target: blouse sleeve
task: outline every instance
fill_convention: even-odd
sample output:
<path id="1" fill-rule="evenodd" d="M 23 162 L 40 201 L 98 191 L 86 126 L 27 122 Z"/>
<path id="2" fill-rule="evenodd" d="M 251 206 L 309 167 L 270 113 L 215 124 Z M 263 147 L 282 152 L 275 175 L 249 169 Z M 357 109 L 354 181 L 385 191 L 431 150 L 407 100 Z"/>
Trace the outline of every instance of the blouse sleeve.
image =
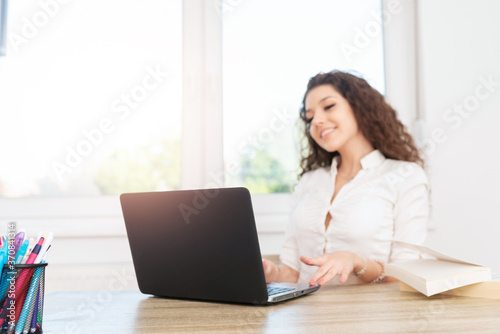
<path id="1" fill-rule="evenodd" d="M 429 190 L 427 177 L 423 169 L 415 163 L 411 163 L 412 168 L 410 170 L 409 175 L 402 176 L 402 182 L 396 185 L 398 192 L 398 197 L 394 207 L 394 232 L 393 239 L 419 245 L 423 244 L 427 235 L 427 229 L 429 217 Z M 400 246 L 395 246 L 394 243 L 391 247 L 391 252 L 389 262 L 403 261 L 418 258 L 418 254 L 410 250 Z"/>
<path id="2" fill-rule="evenodd" d="M 307 175 L 308 174 L 304 174 L 301 178 L 299 182 L 295 188 L 292 194 L 290 204 L 290 213 L 287 226 L 285 232 L 285 236 L 283 245 L 282 250 L 280 256 L 280 262 L 285 265 L 299 272 L 300 272 L 300 259 L 298 247 L 295 234 L 294 221 L 295 209 L 303 196 L 306 186 L 305 186 Z"/>

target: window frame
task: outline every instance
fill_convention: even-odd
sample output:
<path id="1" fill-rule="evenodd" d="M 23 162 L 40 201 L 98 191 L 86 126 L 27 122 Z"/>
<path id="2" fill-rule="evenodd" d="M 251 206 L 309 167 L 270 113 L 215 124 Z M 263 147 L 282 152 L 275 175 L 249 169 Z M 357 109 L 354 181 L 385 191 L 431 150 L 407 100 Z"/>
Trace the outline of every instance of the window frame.
<path id="1" fill-rule="evenodd" d="M 224 172 L 223 149 L 222 72 L 222 13 L 226 0 L 184 0 L 182 6 L 183 51 L 182 134 L 181 140 L 182 150 L 181 189 L 200 188 L 222 186 L 221 177 Z M 119 200 L 119 196 L 81 196 L 79 197 L 48 197 L 11 199 L 7 198 L 0 199 L 0 221 L 4 223 L 15 220 L 29 231 L 52 230 L 58 238 L 93 237 L 126 237 Z M 410 129 L 418 114 L 418 45 L 415 15 L 417 9 L 407 1 L 401 1 L 405 9 L 392 19 L 383 29 L 386 93 L 387 100 L 399 111 L 402 120 Z M 252 196 L 257 226 L 259 233 L 283 233 L 287 222 L 290 194 L 258 194 Z M 382 5 L 385 10 L 393 4 L 395 0 L 382 0 Z"/>
<path id="2" fill-rule="evenodd" d="M 8 0 L 0 0 L 0 57 L 4 56 L 6 55 L 7 35 L 7 20 L 8 4 Z"/>

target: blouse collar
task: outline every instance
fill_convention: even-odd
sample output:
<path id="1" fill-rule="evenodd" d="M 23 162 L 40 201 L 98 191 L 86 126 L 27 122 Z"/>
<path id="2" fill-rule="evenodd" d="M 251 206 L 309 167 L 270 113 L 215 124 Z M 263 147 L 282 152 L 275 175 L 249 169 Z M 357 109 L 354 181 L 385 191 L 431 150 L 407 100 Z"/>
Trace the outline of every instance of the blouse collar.
<path id="1" fill-rule="evenodd" d="M 376 167 L 380 165 L 386 159 L 385 157 L 379 150 L 375 149 L 363 157 L 360 161 L 363 170 L 364 169 L 368 169 Z M 338 162 L 340 158 L 340 156 L 336 155 L 332 160 L 331 169 L 332 171 L 337 169 Z"/>

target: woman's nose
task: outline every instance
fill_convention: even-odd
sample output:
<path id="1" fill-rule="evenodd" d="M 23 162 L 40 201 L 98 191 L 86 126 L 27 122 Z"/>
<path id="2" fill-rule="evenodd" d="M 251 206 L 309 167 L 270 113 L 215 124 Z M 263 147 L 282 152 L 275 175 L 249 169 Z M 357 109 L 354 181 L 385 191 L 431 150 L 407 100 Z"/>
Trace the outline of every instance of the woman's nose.
<path id="1" fill-rule="evenodd" d="M 316 125 L 324 123 L 325 117 L 324 113 L 321 112 L 321 111 L 313 113 L 315 114 L 312 120 L 312 124 Z"/>

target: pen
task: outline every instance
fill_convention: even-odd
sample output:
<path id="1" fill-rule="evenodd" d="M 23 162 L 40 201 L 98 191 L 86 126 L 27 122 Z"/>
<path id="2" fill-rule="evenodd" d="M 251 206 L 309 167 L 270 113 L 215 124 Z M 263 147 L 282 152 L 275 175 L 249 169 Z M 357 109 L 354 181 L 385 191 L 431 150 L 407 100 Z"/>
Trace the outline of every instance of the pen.
<path id="1" fill-rule="evenodd" d="M 4 277 L 4 275 L 7 275 L 8 269 L 9 268 L 5 269 L 4 266 L 7 262 L 8 258 L 7 252 L 7 247 L 6 247 L 8 243 L 4 243 L 2 248 L 0 250 L 0 272 L 2 277 Z M 9 281 L 5 280 L 4 282 L 2 279 L 1 289 L 2 295 L 1 293 L 0 298 L 3 298 L 5 293 L 8 289 L 9 285 Z M 5 304 L 4 308 L 7 308 L 8 306 L 9 305 Z M 2 315 L 4 313 L 3 309 L 2 311 Z M 12 276 L 11 274 L 9 277 Z"/>
<path id="2" fill-rule="evenodd" d="M 34 247 L 31 253 L 26 262 L 26 264 L 33 264 L 39 253 L 41 249 L 42 245 L 44 241 L 44 237 L 41 237 L 38 242 Z"/>
<path id="3" fill-rule="evenodd" d="M 50 246 L 53 239 L 53 233 L 51 232 L 47 232 L 43 234 L 43 236 L 44 240 L 38 255 L 35 260 L 33 264 L 37 264 L 41 262 L 45 255 L 47 251 Z"/>
<path id="4" fill-rule="evenodd" d="M 25 328 L 24 326 L 23 334 L 30 332 L 31 333 L 35 333 L 37 328 L 37 322 L 41 323 L 40 299 L 43 300 L 43 296 L 44 292 L 43 283 L 45 280 L 45 272 L 46 271 L 42 270 L 40 275 L 40 279 L 37 294 L 36 302 L 35 302 L 33 310 L 30 309 L 31 315 L 31 321 L 26 323 Z M 41 262 L 45 264 L 48 250 L 50 248 L 50 244 Z"/>
<path id="5" fill-rule="evenodd" d="M 17 252 L 23 243 L 23 242 L 25 238 L 25 233 L 24 229 L 21 229 L 16 235 L 14 239 L 14 250 L 16 254 Z"/>
<path id="6" fill-rule="evenodd" d="M 8 238 L 0 250 L 0 269 L 3 269 L 4 265 L 8 262 Z"/>
<path id="7" fill-rule="evenodd" d="M 29 240 L 29 245 L 24 257 L 23 258 L 21 262 L 21 264 L 26 264 L 28 258 L 35 245 L 36 242 L 35 239 L 31 238 Z"/>
<path id="8" fill-rule="evenodd" d="M 23 244 L 16 255 L 15 261 L 15 264 L 19 264 L 21 259 L 24 255 L 29 244 L 29 240 L 25 240 Z M 2 284 L 1 286 L 2 288 L 0 292 L 0 298 L 2 298 L 8 290 L 9 284 Z M 13 271 L 12 272 L 8 272 L 6 281 L 4 282 L 10 282 L 17 272 Z M 0 260 L 2 255 L 0 253 Z"/>
<path id="9" fill-rule="evenodd" d="M 38 289 L 41 272 L 43 269 L 43 267 L 39 267 L 35 269 L 28 292 L 19 317 L 17 322 L 17 326 L 15 326 L 15 333 L 22 333 L 29 313 L 30 307 L 32 307 L 36 299 L 36 292 Z"/>
<path id="10" fill-rule="evenodd" d="M 29 240 L 24 240 L 23 244 L 22 245 L 16 254 L 15 260 L 15 264 L 20 264 L 24 256 L 27 251 L 29 244 Z"/>
<path id="11" fill-rule="evenodd" d="M 21 291 L 25 286 L 25 282 L 30 272 L 27 270 L 22 270 L 15 283 L 15 291 Z M 42 236 L 33 249 L 26 263 L 27 264 L 32 264 L 37 257 L 43 243 L 44 239 Z M 6 303 L 3 307 L 4 309 L 0 315 L 0 326 L 4 324 L 7 314 L 7 305 L 9 305 L 14 298 L 6 298 Z M 10 318 L 11 322 L 15 323 L 20 311 L 18 306 L 14 311 L 13 317 Z M 24 301 L 23 296 L 20 296 L 19 304 L 22 304 Z M 10 326 L 8 330 L 11 330 Z"/>
<path id="12" fill-rule="evenodd" d="M 41 293 L 42 293 L 42 289 L 41 285 L 43 281 L 43 276 L 41 276 L 41 280 L 39 286 L 37 297 L 32 315 L 32 319 L 31 320 L 29 329 L 31 333 L 34 333 L 36 331 L 36 327 L 38 315 L 39 302 Z M 23 332 L 24 333 L 28 333 L 26 330 L 26 326 Z"/>

